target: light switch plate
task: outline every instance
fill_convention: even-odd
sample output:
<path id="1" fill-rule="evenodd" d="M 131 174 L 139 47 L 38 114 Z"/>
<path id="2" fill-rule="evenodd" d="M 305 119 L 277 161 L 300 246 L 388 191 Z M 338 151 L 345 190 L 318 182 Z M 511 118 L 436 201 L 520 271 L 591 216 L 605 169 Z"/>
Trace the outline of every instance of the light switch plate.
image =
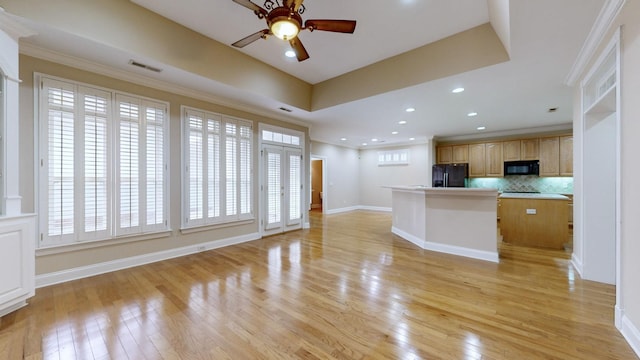
<path id="1" fill-rule="evenodd" d="M 526 214 L 533 215 L 535 215 L 537 213 L 536 209 L 526 209 Z"/>

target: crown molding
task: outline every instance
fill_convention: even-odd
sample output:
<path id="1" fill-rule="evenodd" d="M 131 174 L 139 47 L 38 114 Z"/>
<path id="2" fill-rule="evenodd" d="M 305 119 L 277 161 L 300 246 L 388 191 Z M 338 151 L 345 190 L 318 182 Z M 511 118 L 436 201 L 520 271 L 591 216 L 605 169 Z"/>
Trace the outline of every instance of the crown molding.
<path id="1" fill-rule="evenodd" d="M 37 34 L 35 31 L 15 20 L 15 18 L 8 13 L 0 6 L 0 29 L 4 31 L 17 41 L 19 38 L 32 36 Z"/>
<path id="2" fill-rule="evenodd" d="M 88 60 L 43 48 L 24 41 L 20 43 L 19 53 L 29 56 L 71 67 L 147 87 L 203 101 L 222 106 L 230 107 L 238 110 L 300 126 L 310 129 L 310 124 L 300 120 L 281 116 L 273 112 L 266 111 L 258 107 L 249 105 L 227 98 L 220 97 L 212 94 L 199 91 L 172 83 L 155 79 L 135 73 L 118 69 Z"/>
<path id="3" fill-rule="evenodd" d="M 565 80 L 565 85 L 574 86 L 586 68 L 590 59 L 593 57 L 597 49 L 602 42 L 605 36 L 627 0 L 607 0 L 603 6 L 586 39 L 576 59 Z"/>

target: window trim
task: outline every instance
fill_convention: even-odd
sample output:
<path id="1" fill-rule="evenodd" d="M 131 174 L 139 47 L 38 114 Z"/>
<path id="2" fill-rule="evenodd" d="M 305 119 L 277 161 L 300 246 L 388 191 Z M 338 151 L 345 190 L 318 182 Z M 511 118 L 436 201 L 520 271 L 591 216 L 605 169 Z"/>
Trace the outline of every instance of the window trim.
<path id="1" fill-rule="evenodd" d="M 41 214 L 37 230 L 39 234 L 36 249 L 38 254 L 60 253 L 116 244 L 132 242 L 159 237 L 163 237 L 165 233 L 171 233 L 170 220 L 170 160 L 170 102 L 135 94 L 47 74 L 34 72 L 34 79 L 34 129 L 36 148 L 34 152 L 35 160 L 35 191 L 34 195 L 36 211 Z M 96 237 L 82 237 L 77 224 L 74 228 L 74 232 L 71 239 L 63 242 L 47 241 L 45 234 L 47 230 L 47 216 L 42 216 L 44 211 L 42 207 L 48 204 L 48 199 L 43 199 L 48 195 L 47 188 L 48 175 L 43 164 L 50 150 L 43 143 L 48 133 L 46 127 L 48 126 L 46 98 L 43 85 L 46 80 L 67 84 L 73 87 L 75 96 L 84 94 L 81 89 L 91 89 L 109 94 L 107 101 L 107 167 L 108 197 L 107 214 L 108 220 L 106 236 Z M 117 152 L 116 133 L 119 122 L 117 95 L 137 99 L 140 103 L 160 105 L 164 111 L 162 126 L 163 136 L 162 143 L 163 173 L 162 178 L 163 222 L 146 227 L 146 216 L 140 215 L 141 231 L 132 233 L 121 233 L 116 228 L 116 187 L 118 186 L 116 160 Z M 74 104 L 74 116 L 82 115 L 85 111 L 80 109 Z M 85 182 L 84 175 L 74 186 L 81 186 Z M 146 194 L 146 184 L 141 183 L 141 194 Z M 74 141 L 74 153 L 78 154 L 80 150 Z M 146 161 L 146 153 L 141 154 L 140 161 Z M 76 218 L 79 214 L 74 212 L 74 222 L 83 220 Z M 78 199 L 74 199 L 74 203 L 79 203 Z M 140 207 L 145 204 L 141 200 Z M 78 130 L 75 124 L 74 131 Z"/>

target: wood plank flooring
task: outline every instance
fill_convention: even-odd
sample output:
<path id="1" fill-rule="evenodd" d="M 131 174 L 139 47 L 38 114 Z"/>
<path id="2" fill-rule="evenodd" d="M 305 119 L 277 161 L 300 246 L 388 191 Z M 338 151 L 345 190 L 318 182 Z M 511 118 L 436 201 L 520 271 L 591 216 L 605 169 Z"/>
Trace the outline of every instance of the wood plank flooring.
<path id="1" fill-rule="evenodd" d="M 568 253 L 502 245 L 499 264 L 425 251 L 391 234 L 391 214 L 361 211 L 327 216 L 312 212 L 312 228 L 247 243 L 39 289 L 29 306 L 0 319 L 0 359 L 369 359 L 638 359 L 613 325 L 614 287 L 579 279 L 568 261 Z"/>

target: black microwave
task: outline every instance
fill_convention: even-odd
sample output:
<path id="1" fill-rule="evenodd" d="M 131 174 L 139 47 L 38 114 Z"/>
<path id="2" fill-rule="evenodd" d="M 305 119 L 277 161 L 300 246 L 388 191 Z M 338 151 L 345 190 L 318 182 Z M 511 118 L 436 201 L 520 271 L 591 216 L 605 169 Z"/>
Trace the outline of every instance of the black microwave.
<path id="1" fill-rule="evenodd" d="M 504 175 L 539 175 L 539 163 L 538 159 L 533 161 L 512 161 L 504 162 Z"/>

